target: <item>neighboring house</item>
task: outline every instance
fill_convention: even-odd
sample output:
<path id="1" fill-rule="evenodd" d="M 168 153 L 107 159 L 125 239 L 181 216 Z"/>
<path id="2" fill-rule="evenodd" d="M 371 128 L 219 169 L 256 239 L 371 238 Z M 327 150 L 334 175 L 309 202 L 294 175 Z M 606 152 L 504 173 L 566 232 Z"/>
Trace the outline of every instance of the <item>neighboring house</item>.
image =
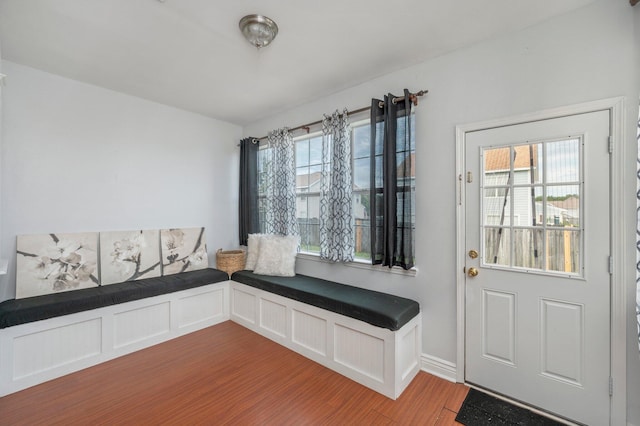
<path id="1" fill-rule="evenodd" d="M 507 188 L 510 168 L 509 150 L 500 148 L 484 151 L 484 216 L 486 225 L 500 225 L 504 213 L 503 225 L 509 225 L 509 202 L 505 207 L 505 196 L 514 196 L 513 212 L 514 226 L 533 226 L 545 223 L 552 225 L 568 225 L 575 226 L 579 225 L 579 196 L 570 196 L 564 200 L 548 200 L 546 206 L 541 200 L 542 194 L 538 192 L 531 193 L 531 189 L 527 187 L 513 189 L 513 194 L 508 194 Z M 515 148 L 514 168 L 513 173 L 514 185 L 524 185 L 541 181 L 539 174 L 540 169 L 538 159 L 539 155 L 535 144 L 530 151 L 529 145 L 523 145 Z"/>
<path id="2" fill-rule="evenodd" d="M 298 195 L 296 198 L 296 202 L 297 214 L 299 218 L 318 219 L 320 210 L 319 203 L 319 197 L 321 178 L 321 172 L 314 172 L 310 174 L 301 174 L 296 176 L 296 192 Z"/>
<path id="3" fill-rule="evenodd" d="M 498 185 L 509 185 L 510 158 L 508 148 L 498 148 L 485 151 L 484 156 L 484 216 L 486 225 L 499 225 L 502 219 L 504 225 L 510 225 L 509 206 L 505 207 L 505 195 L 514 196 L 514 209 L 513 213 L 514 221 L 513 225 L 533 226 L 533 207 L 536 207 L 536 224 L 539 219 L 538 213 L 541 209 L 541 203 L 535 203 L 535 196 L 531 197 L 529 188 L 516 188 L 513 194 L 507 194 L 507 188 Z M 531 153 L 527 144 L 514 148 L 515 154 L 513 169 L 514 185 L 531 183 L 532 173 L 535 181 L 538 171 L 538 153 L 534 148 Z M 533 157 L 533 162 L 529 161 Z"/>

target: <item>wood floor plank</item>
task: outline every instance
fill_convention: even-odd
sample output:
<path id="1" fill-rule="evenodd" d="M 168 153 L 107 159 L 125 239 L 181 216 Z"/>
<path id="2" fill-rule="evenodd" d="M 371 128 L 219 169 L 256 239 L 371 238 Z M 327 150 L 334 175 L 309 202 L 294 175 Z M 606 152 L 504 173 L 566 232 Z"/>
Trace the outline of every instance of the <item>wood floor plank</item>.
<path id="1" fill-rule="evenodd" d="M 459 425 L 462 424 L 455 421 L 457 413 L 444 407 L 439 416 L 435 425 L 438 426 L 452 426 Z"/>
<path id="2" fill-rule="evenodd" d="M 301 425 L 370 424 L 374 425 L 435 424 L 442 418 L 443 409 L 456 413 L 468 389 L 421 372 L 396 402 L 232 322 L 223 323 L 13 394 L 0 398 L 0 425 L 71 425 L 134 424 Z"/>

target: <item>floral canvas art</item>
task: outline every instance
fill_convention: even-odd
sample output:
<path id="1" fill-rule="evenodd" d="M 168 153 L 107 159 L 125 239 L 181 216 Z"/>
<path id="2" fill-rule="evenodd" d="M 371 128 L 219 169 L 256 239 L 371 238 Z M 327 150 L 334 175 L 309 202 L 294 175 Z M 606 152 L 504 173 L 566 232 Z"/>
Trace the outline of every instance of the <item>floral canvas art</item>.
<path id="1" fill-rule="evenodd" d="M 206 245 L 205 228 L 178 228 L 161 230 L 161 250 L 163 275 L 169 275 L 187 271 L 203 269 L 208 268 L 208 259 Z"/>
<path id="2" fill-rule="evenodd" d="M 98 233 L 52 234 L 39 235 L 25 235 L 17 237 L 16 299 L 98 286 L 97 252 L 98 240 Z"/>
<path id="3" fill-rule="evenodd" d="M 138 230 L 130 231 L 100 232 L 100 283 L 104 285 L 160 276 L 161 269 L 160 262 L 159 237 L 159 230 Z"/>

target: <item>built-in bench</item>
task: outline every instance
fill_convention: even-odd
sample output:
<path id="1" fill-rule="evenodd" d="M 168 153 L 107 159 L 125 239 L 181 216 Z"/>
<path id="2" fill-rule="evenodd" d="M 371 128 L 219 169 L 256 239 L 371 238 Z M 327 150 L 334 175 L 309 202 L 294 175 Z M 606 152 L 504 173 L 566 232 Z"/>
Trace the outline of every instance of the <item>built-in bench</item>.
<path id="1" fill-rule="evenodd" d="M 254 274 L 248 271 L 238 271 L 231 276 L 231 306 L 230 315 L 232 320 L 393 399 L 398 397 L 419 371 L 421 348 L 421 317 L 419 303 L 409 299 L 302 275 L 291 277 L 275 277 Z"/>
<path id="2" fill-rule="evenodd" d="M 29 298 L 0 302 L 0 396 L 7 394 L 230 319 L 354 380 L 393 399 L 398 397 L 419 371 L 421 348 L 421 315 L 418 303 L 409 299 L 302 275 L 288 278 L 259 275 L 244 270 L 234 273 L 230 282 L 226 273 L 214 268 Z"/>
<path id="3" fill-rule="evenodd" d="M 165 276 L 144 279 L 114 284 L 20 299 L 11 299 L 0 303 L 0 329 L 56 317 L 95 309 L 189 289 L 228 280 L 228 273 L 215 269 L 210 268 Z"/>
<path id="4" fill-rule="evenodd" d="M 0 303 L 0 396 L 5 395 L 158 343 L 228 320 L 229 316 L 229 278 L 226 273 L 215 269 L 205 269 L 160 277 L 28 298 L 8 300 Z"/>

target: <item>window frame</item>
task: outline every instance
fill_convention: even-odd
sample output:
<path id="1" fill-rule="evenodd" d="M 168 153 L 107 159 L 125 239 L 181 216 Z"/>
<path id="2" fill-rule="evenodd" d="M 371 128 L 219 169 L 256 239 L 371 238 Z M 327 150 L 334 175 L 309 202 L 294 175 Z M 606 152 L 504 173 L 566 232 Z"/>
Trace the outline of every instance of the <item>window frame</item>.
<path id="1" fill-rule="evenodd" d="M 356 160 L 367 159 L 368 165 L 371 157 L 370 150 L 367 156 L 355 157 L 355 138 L 354 133 L 357 128 L 370 127 L 371 121 L 368 117 L 350 123 L 351 133 L 351 145 L 352 185 L 354 194 L 369 195 L 371 191 L 369 181 L 365 188 L 356 187 L 356 181 L 355 177 L 356 171 Z M 391 267 L 371 264 L 371 253 L 368 249 L 369 258 L 356 257 L 355 252 L 353 261 L 349 262 L 342 262 L 342 265 L 359 269 L 371 270 L 407 276 L 417 276 L 419 270 L 415 266 L 407 271 L 398 266 Z M 301 248 L 297 255 L 298 258 L 308 260 L 335 265 L 335 263 L 322 259 L 319 251 L 311 251 L 303 249 L 301 241 Z M 294 144 L 307 140 L 311 140 L 317 137 L 322 137 L 322 130 L 318 129 L 298 136 L 293 137 Z M 320 191 L 314 192 L 298 192 L 298 188 L 296 185 L 296 207 L 300 197 L 308 198 L 314 196 L 320 196 Z M 297 144 L 294 154 L 294 167 L 297 177 L 298 163 L 298 155 Z M 266 194 L 259 192 L 258 196 L 259 202 L 259 208 L 264 204 L 259 201 L 265 198 Z M 268 149 L 268 144 L 261 143 L 259 149 Z M 299 167 L 305 167 L 322 166 L 322 161 L 318 164 L 302 166 Z M 355 210 L 352 215 L 354 222 L 354 234 L 356 231 L 355 218 Z M 260 225 L 261 232 L 265 231 L 261 220 Z M 371 212 L 368 211 L 368 220 L 371 221 Z M 259 164 L 259 171 L 258 176 L 260 180 L 260 174 L 261 167 Z M 414 231 L 417 224 L 413 223 Z M 371 171 L 369 166 L 369 177 Z M 298 211 L 295 216 L 298 218 Z M 381 193 L 382 188 L 378 189 Z M 365 225 L 369 228 L 370 224 Z M 415 146 L 413 151 L 415 155 Z"/>

